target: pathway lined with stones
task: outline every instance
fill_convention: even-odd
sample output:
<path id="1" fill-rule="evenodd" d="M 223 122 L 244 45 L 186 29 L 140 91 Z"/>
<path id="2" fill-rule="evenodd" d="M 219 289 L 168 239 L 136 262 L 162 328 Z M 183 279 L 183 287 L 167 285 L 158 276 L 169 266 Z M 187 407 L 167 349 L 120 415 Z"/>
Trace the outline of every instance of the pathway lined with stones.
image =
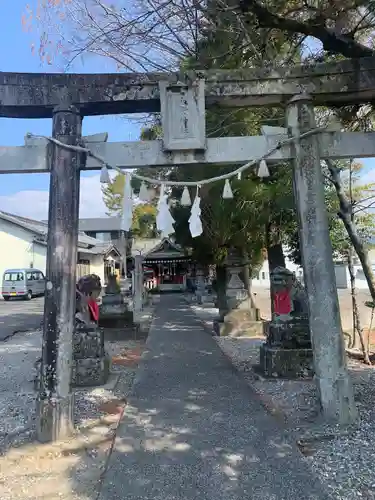
<path id="1" fill-rule="evenodd" d="M 155 315 L 133 389 L 118 432 L 101 491 L 100 500 L 197 500 L 238 500 L 242 499 L 261 500 L 329 499 L 318 478 L 314 477 L 305 461 L 278 422 L 266 412 L 255 394 L 237 374 L 214 340 L 203 328 L 191 309 L 180 296 L 162 296 Z"/>

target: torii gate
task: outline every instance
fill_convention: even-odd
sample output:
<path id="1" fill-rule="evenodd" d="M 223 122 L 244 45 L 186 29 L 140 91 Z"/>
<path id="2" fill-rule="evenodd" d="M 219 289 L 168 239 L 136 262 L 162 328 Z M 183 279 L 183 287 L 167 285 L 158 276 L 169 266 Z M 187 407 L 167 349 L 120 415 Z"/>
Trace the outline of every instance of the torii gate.
<path id="1" fill-rule="evenodd" d="M 375 97 L 375 58 L 324 65 L 267 70 L 215 71 L 180 74 L 113 74 L 105 75 L 0 73 L 0 116 L 18 118 L 53 118 L 52 136 L 65 144 L 76 145 L 84 143 L 111 164 L 123 168 L 180 165 L 186 167 L 199 164 L 241 164 L 260 157 L 286 137 L 284 130 L 266 128 L 266 136 L 207 139 L 205 135 L 205 104 L 230 107 L 286 105 L 288 136 L 295 137 L 315 128 L 313 104 L 338 105 L 369 102 Z M 27 139 L 25 147 L 0 147 L 0 173 L 50 172 L 49 222 L 44 320 L 41 392 L 38 397 L 39 440 L 48 441 L 64 437 L 71 432 L 73 423 L 73 399 L 70 384 L 75 298 L 75 277 L 79 206 L 80 170 L 101 168 L 101 164 L 92 158 L 41 140 Z M 327 131 L 318 136 L 311 135 L 278 149 L 267 161 L 292 160 L 296 203 L 299 216 L 304 274 L 308 297 L 315 368 L 323 411 L 327 416 L 342 422 L 352 422 L 356 417 L 353 395 L 346 368 L 342 339 L 340 318 L 320 163 L 321 158 L 359 158 L 375 156 L 375 133 L 344 133 Z M 104 136 L 81 137 L 82 117 L 91 115 L 149 112 L 162 111 L 163 141 L 106 143 Z"/>

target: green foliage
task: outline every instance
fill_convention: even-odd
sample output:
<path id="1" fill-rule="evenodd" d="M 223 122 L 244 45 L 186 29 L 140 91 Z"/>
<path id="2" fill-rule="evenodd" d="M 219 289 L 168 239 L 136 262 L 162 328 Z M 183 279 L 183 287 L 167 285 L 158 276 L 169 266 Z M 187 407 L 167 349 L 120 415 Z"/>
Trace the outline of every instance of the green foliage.
<path id="1" fill-rule="evenodd" d="M 252 267 L 259 266 L 264 257 L 265 235 L 265 228 L 271 221 L 286 230 L 291 224 L 294 216 L 291 177 L 289 167 L 281 165 L 273 168 L 271 179 L 264 183 L 251 171 L 244 173 L 241 181 L 231 180 L 234 198 L 230 200 L 222 200 L 223 181 L 203 187 L 200 191 L 203 229 L 203 235 L 194 239 L 190 238 L 188 226 L 189 210 L 177 205 L 174 210 L 173 215 L 176 221 L 176 238 L 179 243 L 190 246 L 197 260 L 204 262 L 213 262 L 220 264 L 225 258 L 230 247 L 234 247 L 249 258 Z M 199 41 L 195 56 L 182 60 L 181 67 L 184 70 L 214 69 L 235 69 L 267 64 L 266 58 L 250 59 L 245 50 L 238 50 L 239 42 L 238 33 L 230 29 L 236 14 L 221 9 L 215 2 L 211 2 L 211 20 L 215 28 Z M 208 137 L 240 136 L 260 135 L 261 125 L 281 125 L 284 119 L 282 111 L 275 109 L 254 109 L 244 108 L 228 109 L 211 106 L 206 112 L 206 128 Z M 180 181 L 196 181 L 233 171 L 237 165 L 222 165 L 210 166 L 206 165 L 187 169 L 175 169 L 172 174 L 173 178 Z M 283 37 L 276 38 L 272 33 L 273 43 L 272 62 L 283 60 L 288 50 L 288 44 Z M 261 52 L 262 48 L 255 33 L 251 44 Z M 181 195 L 182 189 L 174 189 L 171 196 L 177 200 Z M 191 196 L 196 196 L 192 191 Z"/>
<path id="2" fill-rule="evenodd" d="M 185 247 L 190 247 L 196 259 L 203 263 L 221 263 L 225 258 L 229 248 L 234 247 L 249 256 L 253 269 L 263 260 L 265 241 L 265 228 L 271 228 L 271 244 L 284 243 L 291 247 L 291 258 L 300 263 L 298 228 L 293 196 L 291 165 L 279 165 L 271 168 L 271 177 L 263 182 L 251 172 L 244 174 L 241 181 L 231 181 L 234 198 L 230 200 L 222 200 L 223 181 L 200 189 L 203 229 L 203 236 L 191 239 L 188 224 L 191 209 L 180 206 L 178 202 L 182 192 L 182 188 L 172 188 L 170 198 L 175 202 L 173 213 L 175 220 L 176 240 Z M 238 13 L 229 9 L 221 9 L 221 3 L 214 0 L 207 3 L 206 24 L 211 27 L 201 34 L 189 57 L 182 58 L 180 65 L 181 71 L 207 69 L 238 69 L 257 66 L 262 68 L 276 64 L 301 62 L 300 38 L 291 33 L 286 33 L 279 30 L 260 30 L 252 16 L 247 17 L 248 22 L 246 40 L 234 26 L 238 26 Z M 231 109 L 210 107 L 206 114 L 207 137 L 219 137 L 259 135 L 261 125 L 284 125 L 284 115 L 282 110 L 270 108 L 241 108 Z M 140 174 L 153 178 L 183 181 L 197 181 L 234 170 L 234 165 L 201 166 L 164 169 L 140 168 Z M 326 181 L 325 190 L 332 243 L 336 255 L 341 254 L 349 243 L 341 221 L 337 218 L 338 206 L 337 196 L 331 184 Z M 104 193 L 105 202 L 110 212 L 118 212 L 121 208 L 121 179 Z M 161 128 L 159 116 L 155 115 L 152 127 L 142 129 L 141 140 L 156 140 L 161 138 Z M 361 232 L 366 235 L 372 233 L 372 218 L 367 214 L 356 215 Z M 345 123 L 353 114 L 353 108 L 340 111 Z M 290 4 L 283 2 L 273 8 L 282 10 Z M 137 193 L 141 183 L 133 179 L 133 188 Z M 139 227 L 141 218 L 137 215 L 134 230 Z M 248 27 L 254 23 L 254 31 Z M 157 200 L 158 189 L 154 185 Z M 196 195 L 191 189 L 191 198 Z"/>
<path id="3" fill-rule="evenodd" d="M 136 205 L 133 211 L 133 219 L 131 231 L 133 235 L 143 238 L 156 237 L 157 233 L 156 226 L 156 207 L 153 205 L 140 203 Z M 121 174 L 117 174 L 112 183 L 103 187 L 102 186 L 103 199 L 108 211 L 108 215 L 114 215 L 121 214 L 124 185 L 125 177 Z"/>
<path id="4" fill-rule="evenodd" d="M 264 183 L 253 172 L 245 172 L 241 181 L 232 180 L 231 184 L 235 197 L 231 200 L 222 200 L 222 193 L 224 182 L 220 182 L 203 187 L 200 191 L 203 229 L 203 235 L 196 239 L 191 238 L 188 223 L 190 210 L 179 205 L 178 201 L 182 192 L 181 188 L 171 189 L 170 198 L 175 201 L 173 215 L 176 221 L 175 228 L 176 240 L 185 247 L 190 247 L 196 259 L 203 263 L 221 263 L 225 258 L 230 247 L 234 247 L 242 253 L 247 255 L 253 267 L 259 266 L 263 258 L 265 242 L 265 227 L 271 223 L 282 229 L 277 232 L 281 238 L 281 231 L 287 231 L 293 223 L 294 216 L 291 177 L 289 167 L 281 165 L 272 170 L 272 178 Z M 195 57 L 186 58 L 181 61 L 181 69 L 186 70 L 206 68 L 236 69 L 256 64 L 266 65 L 264 58 L 251 60 L 245 52 L 238 49 L 238 35 L 229 29 L 233 19 L 233 14 L 221 11 L 215 3 L 211 2 L 211 14 L 215 28 L 197 43 Z M 206 128 L 208 137 L 238 136 L 260 135 L 260 126 L 266 124 L 279 125 L 283 123 L 283 113 L 277 109 L 261 109 L 238 108 L 233 110 L 211 107 L 206 113 Z M 235 165 L 201 165 L 187 169 L 181 168 L 162 169 L 142 168 L 139 173 L 148 177 L 181 181 L 196 181 L 229 172 L 235 169 Z M 123 186 L 120 179 L 104 192 L 105 202 L 110 211 L 119 211 L 121 207 L 121 195 Z M 274 36 L 273 43 L 272 62 L 283 59 L 288 50 L 288 44 L 284 38 Z M 155 115 L 154 124 L 141 132 L 141 140 L 155 140 L 161 138 L 161 130 L 159 117 Z M 133 179 L 133 190 L 138 191 L 141 183 Z M 252 44 L 262 50 L 256 35 Z M 194 198 L 196 192 L 191 191 L 191 197 Z"/>
<path id="5" fill-rule="evenodd" d="M 125 177 L 117 173 L 111 184 L 105 185 L 102 186 L 102 190 L 103 200 L 108 210 L 107 214 L 112 215 L 121 213 L 122 209 L 122 203 Z"/>
<path id="6" fill-rule="evenodd" d="M 145 204 L 139 204 L 134 207 L 133 213 L 132 234 L 141 238 L 155 238 L 158 233 L 156 227 L 156 217 L 157 211 L 155 205 Z"/>

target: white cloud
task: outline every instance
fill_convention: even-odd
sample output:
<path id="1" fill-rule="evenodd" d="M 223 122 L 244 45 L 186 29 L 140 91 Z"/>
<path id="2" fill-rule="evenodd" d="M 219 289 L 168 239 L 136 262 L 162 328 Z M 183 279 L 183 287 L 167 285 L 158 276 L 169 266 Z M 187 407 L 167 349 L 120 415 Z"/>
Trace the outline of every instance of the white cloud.
<path id="1" fill-rule="evenodd" d="M 370 184 L 375 182 L 375 169 L 372 169 L 368 171 L 360 177 L 359 184 L 363 185 Z"/>
<path id="2" fill-rule="evenodd" d="M 48 191 L 32 190 L 24 190 L 8 196 L 0 196 L 0 210 L 1 210 L 38 220 L 48 219 L 48 203 L 49 195 Z M 81 179 L 80 196 L 80 217 L 101 217 L 105 216 L 106 208 L 103 202 L 101 190 L 100 175 L 97 174 L 89 177 L 84 177 Z"/>

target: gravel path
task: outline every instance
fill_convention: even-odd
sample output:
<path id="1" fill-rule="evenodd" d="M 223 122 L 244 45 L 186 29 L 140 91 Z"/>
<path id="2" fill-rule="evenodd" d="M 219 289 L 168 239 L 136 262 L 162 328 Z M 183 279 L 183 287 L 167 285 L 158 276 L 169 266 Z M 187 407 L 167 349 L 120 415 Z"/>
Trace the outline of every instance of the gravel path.
<path id="1" fill-rule="evenodd" d="M 143 349 L 144 341 L 127 340 L 106 342 L 106 348 L 112 357 L 113 363 L 110 379 L 105 386 L 75 390 L 75 416 L 76 432 L 69 440 L 43 445 L 35 442 L 35 394 L 33 389 L 34 363 L 40 355 L 42 340 L 41 330 L 17 335 L 0 345 L 0 500 L 97 500 L 102 479 L 107 466 L 118 424 L 135 376 L 140 355 Z"/>
<path id="2" fill-rule="evenodd" d="M 41 347 L 41 331 L 22 333 L 16 335 L 7 341 L 0 343 L 0 452 L 12 436 L 22 435 L 22 430 L 26 433 L 34 429 L 35 407 L 35 395 L 33 387 L 33 379 L 35 371 L 34 364 L 37 359 L 40 355 Z"/>
<path id="3" fill-rule="evenodd" d="M 316 387 L 313 381 L 297 381 L 260 379 L 252 368 L 259 363 L 259 347 L 263 340 L 259 339 L 241 338 L 237 339 L 214 337 L 224 353 L 228 356 L 247 382 L 257 391 L 266 406 L 278 416 L 282 418 L 300 446 L 301 451 L 312 468 L 326 485 L 335 500 L 352 500 L 359 498 L 370 500 L 375 500 L 375 452 L 374 448 L 375 438 L 375 367 L 368 367 L 351 359 L 348 364 L 355 391 L 355 397 L 360 414 L 360 421 L 355 428 L 343 429 L 326 425 L 319 420 L 319 416 Z M 217 310 L 209 305 L 201 307 L 195 304 L 190 307 L 207 327 L 217 314 Z"/>

